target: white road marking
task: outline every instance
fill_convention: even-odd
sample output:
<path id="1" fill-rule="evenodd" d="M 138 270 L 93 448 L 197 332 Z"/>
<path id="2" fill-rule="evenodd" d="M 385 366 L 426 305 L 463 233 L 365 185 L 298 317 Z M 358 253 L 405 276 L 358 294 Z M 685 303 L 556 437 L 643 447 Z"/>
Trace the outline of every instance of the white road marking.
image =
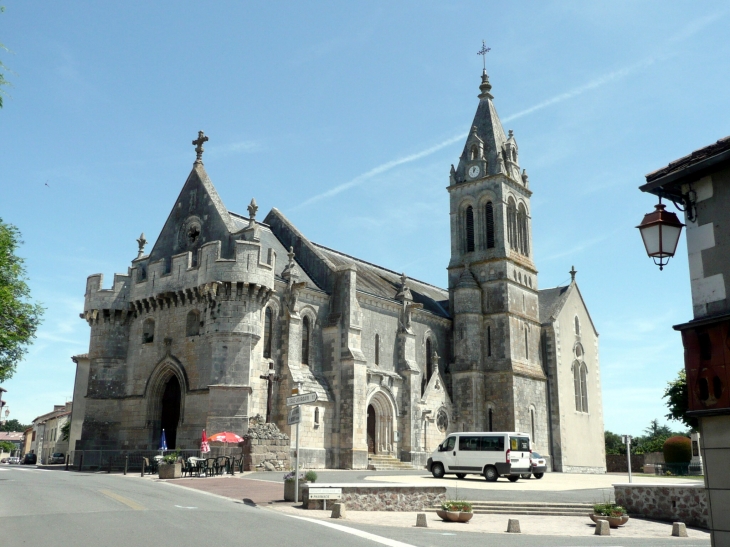
<path id="1" fill-rule="evenodd" d="M 185 506 L 175 505 L 175 507 L 185 509 L 197 509 L 197 507 L 191 507 Z"/>
<path id="2" fill-rule="evenodd" d="M 302 520 L 321 525 L 338 530 L 342 532 L 351 534 L 371 541 L 392 547 L 417 547 L 412 545 L 388 538 L 345 526 L 317 519 L 310 518 L 291 515 L 285 515 L 297 519 Z"/>

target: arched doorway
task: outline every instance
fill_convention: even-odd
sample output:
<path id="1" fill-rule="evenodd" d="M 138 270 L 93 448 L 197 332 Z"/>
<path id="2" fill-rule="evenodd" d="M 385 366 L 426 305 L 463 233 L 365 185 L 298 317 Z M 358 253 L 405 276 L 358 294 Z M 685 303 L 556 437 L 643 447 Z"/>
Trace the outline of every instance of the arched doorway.
<path id="1" fill-rule="evenodd" d="M 165 430 L 167 446 L 173 450 L 177 445 L 177 428 L 180 420 L 181 386 L 176 376 L 172 375 L 165 385 L 162 397 L 161 406 L 161 428 Z"/>
<path id="2" fill-rule="evenodd" d="M 367 434 L 368 452 L 375 454 L 391 454 L 394 452 L 393 443 L 395 424 L 394 418 L 395 414 L 394 404 L 386 393 L 381 390 L 374 393 L 370 399 L 367 409 Z"/>
<path id="3" fill-rule="evenodd" d="M 367 438 L 368 454 L 375 454 L 375 442 L 376 422 L 375 411 L 372 405 L 369 405 L 367 411 Z"/>

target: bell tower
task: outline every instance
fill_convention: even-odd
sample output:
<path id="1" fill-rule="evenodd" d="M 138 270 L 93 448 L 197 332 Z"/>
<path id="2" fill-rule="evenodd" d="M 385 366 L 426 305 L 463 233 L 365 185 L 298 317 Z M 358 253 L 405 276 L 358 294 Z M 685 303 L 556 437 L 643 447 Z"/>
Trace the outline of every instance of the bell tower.
<path id="1" fill-rule="evenodd" d="M 448 267 L 450 302 L 453 317 L 454 362 L 451 367 L 453 398 L 460 430 L 493 431 L 536 431 L 535 437 L 546 437 L 538 446 L 547 447 L 547 418 L 545 378 L 541 365 L 539 352 L 540 334 L 537 271 L 533 261 L 530 206 L 531 192 L 526 172 L 520 168 L 517 142 L 512 130 L 506 136 L 495 108 L 488 75 L 484 69 L 481 78 L 479 103 L 457 167 L 452 164 L 448 189 L 450 199 L 451 259 Z"/>

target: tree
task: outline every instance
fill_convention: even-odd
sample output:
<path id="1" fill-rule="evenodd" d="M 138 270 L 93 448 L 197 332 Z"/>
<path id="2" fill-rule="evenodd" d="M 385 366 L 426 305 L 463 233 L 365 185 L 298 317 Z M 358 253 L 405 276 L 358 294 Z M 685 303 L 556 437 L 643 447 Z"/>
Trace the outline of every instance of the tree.
<path id="1" fill-rule="evenodd" d="M 16 450 L 16 446 L 12 443 L 7 441 L 0 441 L 0 452 L 11 453 L 15 450 Z"/>
<path id="2" fill-rule="evenodd" d="M 680 370 L 676 379 L 669 382 L 663 396 L 667 400 L 666 404 L 669 410 L 665 418 L 681 422 L 692 430 L 698 429 L 698 419 L 686 416 L 688 410 L 689 396 L 686 375 L 686 371 Z"/>
<path id="3" fill-rule="evenodd" d="M 605 431 L 604 433 L 606 453 L 610 455 L 625 454 L 625 445 L 623 444 L 621 436 L 609 431 Z"/>
<path id="4" fill-rule="evenodd" d="M 4 425 L 0 426 L 0 431 L 5 432 L 23 432 L 30 426 L 21 424 L 16 418 L 11 420 L 7 420 Z"/>
<path id="5" fill-rule="evenodd" d="M 30 290 L 26 282 L 26 274 L 22 259 L 15 255 L 17 247 L 22 243 L 19 238 L 20 234 L 15 226 L 3 222 L 0 217 L 0 382 L 12 377 L 18 363 L 27 351 L 27 347 L 34 337 L 44 310 L 40 304 L 29 302 Z"/>
<path id="6" fill-rule="evenodd" d="M 4 71 L 8 69 L 0 60 L 0 109 L 3 105 L 3 96 L 5 93 L 2 87 L 10 84 L 5 78 Z M 0 42 L 0 50 L 8 51 L 8 49 Z M 0 6 L 0 13 L 4 12 L 4 6 Z"/>
<path id="7" fill-rule="evenodd" d="M 71 420 L 67 420 L 64 424 L 60 429 L 61 433 L 61 440 L 64 441 L 69 441 L 70 437 Z"/>

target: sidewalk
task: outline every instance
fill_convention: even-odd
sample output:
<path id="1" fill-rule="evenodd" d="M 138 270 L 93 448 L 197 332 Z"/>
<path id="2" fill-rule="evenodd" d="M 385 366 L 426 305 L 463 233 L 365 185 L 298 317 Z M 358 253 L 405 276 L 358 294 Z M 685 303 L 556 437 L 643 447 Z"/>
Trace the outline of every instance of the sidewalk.
<path id="1" fill-rule="evenodd" d="M 426 512 L 429 529 L 441 531 L 456 531 L 477 532 L 493 534 L 506 534 L 507 524 L 510 518 L 519 520 L 522 535 L 539 535 L 579 537 L 595 535 L 595 524 L 587 517 L 568 517 L 546 516 L 477 514 L 467 523 L 454 523 L 442 521 L 435 513 Z M 417 512 L 371 512 L 349 511 L 345 520 L 330 519 L 331 510 L 307 510 L 287 504 L 268 505 L 268 509 L 287 514 L 318 519 L 328 519 L 341 525 L 360 524 L 409 528 L 415 527 Z M 610 529 L 611 537 L 622 538 L 671 538 L 671 523 L 632 518 L 626 525 L 616 529 Z M 698 539 L 710 541 L 710 532 L 687 527 L 689 539 Z M 686 538 L 672 538 L 682 542 Z"/>
<path id="2" fill-rule="evenodd" d="M 266 505 L 278 501 L 284 501 L 284 487 L 283 482 L 276 482 L 246 479 L 245 474 L 236 476 L 204 477 L 198 477 L 164 480 L 166 482 L 189 488 L 203 491 L 238 500 L 250 501 L 258 505 Z"/>

